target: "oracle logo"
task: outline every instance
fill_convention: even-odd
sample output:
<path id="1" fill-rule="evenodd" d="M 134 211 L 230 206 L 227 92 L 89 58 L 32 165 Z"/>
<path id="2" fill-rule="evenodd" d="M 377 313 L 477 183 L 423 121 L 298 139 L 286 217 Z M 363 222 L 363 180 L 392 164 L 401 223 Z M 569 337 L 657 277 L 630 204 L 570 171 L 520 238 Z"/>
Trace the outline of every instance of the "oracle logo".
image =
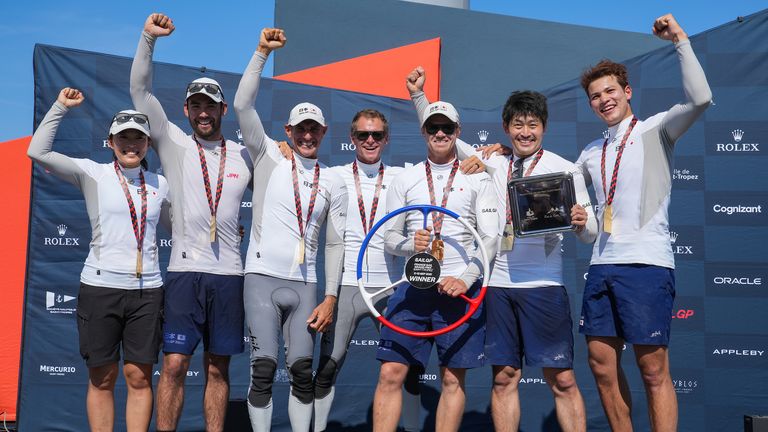
<path id="1" fill-rule="evenodd" d="M 752 278 L 748 277 L 741 277 L 719 276 L 715 276 L 713 279 L 713 283 L 720 285 L 753 285 L 758 286 L 762 285 L 762 277 L 756 277 Z"/>

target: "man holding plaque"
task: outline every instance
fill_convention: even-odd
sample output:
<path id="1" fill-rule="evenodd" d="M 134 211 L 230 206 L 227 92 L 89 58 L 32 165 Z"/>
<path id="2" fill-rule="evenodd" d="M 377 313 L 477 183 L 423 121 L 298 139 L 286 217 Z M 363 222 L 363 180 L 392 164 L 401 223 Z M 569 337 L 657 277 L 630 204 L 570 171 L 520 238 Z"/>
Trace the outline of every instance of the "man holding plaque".
<path id="1" fill-rule="evenodd" d="M 221 121 L 228 108 L 221 88 L 214 79 L 198 78 L 187 86 L 184 112 L 193 131 L 191 136 L 169 121 L 163 108 L 152 90 L 153 67 L 152 60 L 154 45 L 158 38 L 170 35 L 175 28 L 170 18 L 154 12 L 146 20 L 131 69 L 130 92 L 135 107 L 149 116 L 152 144 L 158 154 L 169 185 L 172 204 L 172 247 L 165 288 L 163 335 L 163 364 L 157 390 L 157 431 L 175 430 L 181 413 L 184 397 L 184 384 L 191 357 L 199 342 L 203 340 L 205 381 L 204 415 L 207 430 L 218 431 L 223 429 L 229 394 L 229 356 L 243 351 L 243 271 L 240 253 L 239 214 L 241 199 L 252 173 L 251 161 L 243 145 L 225 139 L 221 132 Z"/>
<path id="2" fill-rule="evenodd" d="M 463 315 L 468 304 L 456 297 L 464 293 L 473 298 L 480 286 L 478 282 L 481 272 L 478 258 L 480 251 L 476 247 L 472 236 L 460 222 L 437 212 L 428 215 L 427 229 L 423 229 L 424 215 L 419 212 L 410 212 L 395 219 L 385 238 L 385 251 L 397 256 L 410 256 L 427 250 L 434 258 L 442 262 L 442 278 L 434 288 L 422 289 L 407 285 L 398 287 L 387 303 L 387 319 L 396 325 L 412 331 L 436 330 L 445 327 Z M 404 206 L 428 203 L 444 207 L 467 219 L 477 229 L 490 256 L 494 256 L 499 237 L 498 210 L 491 180 L 487 174 L 467 175 L 460 172 L 455 143 L 460 133 L 459 116 L 454 107 L 447 102 L 437 102 L 428 106 L 421 116 L 421 131 L 426 140 L 428 157 L 426 161 L 405 169 L 393 182 L 387 195 L 387 211 L 391 212 Z M 466 369 L 483 365 L 484 312 L 480 309 L 465 323 L 455 330 L 430 339 L 407 336 L 383 327 L 377 357 L 382 364 L 373 407 L 374 431 L 395 431 L 402 407 L 401 388 L 411 365 L 426 367 L 433 343 L 437 343 L 442 385 L 442 391 L 436 415 L 436 431 L 457 431 L 461 422 L 465 403 L 464 389 Z"/>
<path id="3" fill-rule="evenodd" d="M 515 239 L 512 227 L 512 211 L 506 184 L 512 179 L 552 173 L 568 172 L 573 174 L 577 203 L 569 211 L 576 235 L 583 242 L 591 243 L 595 238 L 597 227 L 584 180 L 574 164 L 543 148 L 543 140 L 548 118 L 546 96 L 534 91 L 516 91 L 507 99 L 502 112 L 502 126 L 512 145 L 512 154 L 508 156 L 494 155 L 485 161 L 488 173 L 492 176 L 497 194 L 496 206 L 504 211 L 502 217 L 503 235 L 490 280 L 486 303 L 487 316 L 485 351 L 488 363 L 492 364 L 493 382 L 491 409 L 495 430 L 500 431 L 517 431 L 520 418 L 518 384 L 521 378 L 523 356 L 528 367 L 540 367 L 554 396 L 558 421 L 563 431 L 586 431 L 586 420 L 583 400 L 577 386 L 573 369 L 573 332 L 568 295 L 563 285 L 561 233 Z M 423 92 L 425 77 L 423 69 L 418 67 L 407 76 L 406 85 L 419 113 L 428 102 Z M 475 155 L 474 147 L 458 139 L 457 146 L 460 159 Z"/>
<path id="4" fill-rule="evenodd" d="M 286 363 L 291 385 L 288 407 L 289 417 L 293 431 L 310 431 L 314 398 L 312 365 L 315 331 L 325 332 L 332 321 L 343 261 L 347 202 L 347 187 L 340 177 L 317 160 L 318 149 L 327 130 L 326 121 L 320 108 L 306 101 L 293 107 L 284 130 L 294 148 L 288 159 L 283 156 L 274 140 L 267 136 L 254 105 L 258 94 L 262 70 L 269 54 L 285 45 L 287 39 L 281 29 L 264 29 L 261 33 L 259 43 L 244 73 L 235 96 L 234 107 L 243 135 L 243 140 L 254 162 L 253 221 L 245 267 L 245 285 L 244 300 L 251 345 L 251 380 L 248 396 L 248 409 L 253 431 L 270 430 L 272 411 L 272 385 L 277 367 L 279 334 L 286 342 Z M 317 306 L 316 260 L 320 245 L 318 238 L 325 224 L 325 299 Z"/>
<path id="5" fill-rule="evenodd" d="M 599 203 L 601 227 L 593 252 L 584 293 L 580 332 L 586 335 L 590 364 L 611 429 L 615 431 L 632 431 L 630 391 L 620 362 L 625 341 L 633 345 L 636 361 L 645 385 L 651 426 L 653 431 L 672 431 L 677 429 L 677 401 L 669 370 L 668 347 L 674 295 L 674 259 L 669 238 L 668 221 L 674 144 L 710 104 L 712 96 L 703 71 L 693 52 L 686 34 L 672 15 L 663 15 L 653 23 L 653 33 L 661 39 L 673 41 L 680 65 L 686 101 L 642 121 L 635 117 L 630 101 L 634 93 L 629 85 L 626 66 L 605 60 L 584 72 L 581 82 L 593 111 L 609 127 L 607 137 L 596 140 L 586 146 L 578 160 L 587 181 L 592 183 Z"/>

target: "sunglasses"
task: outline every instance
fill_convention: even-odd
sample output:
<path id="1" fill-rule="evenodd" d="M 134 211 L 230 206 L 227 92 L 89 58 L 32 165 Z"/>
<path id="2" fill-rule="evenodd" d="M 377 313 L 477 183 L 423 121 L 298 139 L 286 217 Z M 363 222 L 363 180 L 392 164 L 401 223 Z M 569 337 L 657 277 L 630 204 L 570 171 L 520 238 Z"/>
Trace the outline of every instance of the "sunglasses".
<path id="1" fill-rule="evenodd" d="M 376 141 L 382 140 L 385 136 L 384 131 L 356 131 L 352 133 L 356 139 L 360 141 L 366 141 L 370 135 Z"/>
<path id="2" fill-rule="evenodd" d="M 187 93 L 197 93 L 203 91 L 209 94 L 215 96 L 221 94 L 221 90 L 218 85 L 207 83 L 190 83 L 187 88 Z"/>
<path id="3" fill-rule="evenodd" d="M 138 124 L 149 124 L 149 120 L 147 115 L 142 114 L 118 114 L 113 117 L 112 122 L 120 125 L 128 122 L 133 121 Z"/>
<path id="4" fill-rule="evenodd" d="M 435 135 L 440 130 L 442 130 L 444 134 L 448 135 L 452 135 L 456 130 L 457 126 L 455 123 L 437 124 L 431 123 L 425 125 L 425 131 L 430 135 Z"/>

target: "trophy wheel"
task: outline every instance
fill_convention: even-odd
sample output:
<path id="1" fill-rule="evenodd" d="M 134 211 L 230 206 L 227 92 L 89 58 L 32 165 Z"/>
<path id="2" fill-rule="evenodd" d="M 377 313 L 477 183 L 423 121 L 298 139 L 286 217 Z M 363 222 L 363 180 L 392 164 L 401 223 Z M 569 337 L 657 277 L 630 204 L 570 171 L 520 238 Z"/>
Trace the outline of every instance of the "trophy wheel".
<path id="1" fill-rule="evenodd" d="M 384 325 L 397 332 L 410 336 L 428 338 L 450 332 L 465 323 L 479 308 L 486 293 L 490 270 L 487 252 L 477 231 L 457 214 L 443 207 L 428 205 L 414 205 L 404 207 L 389 213 L 373 226 L 363 241 L 358 256 L 356 270 L 359 291 L 366 305 L 371 312 L 374 318 Z M 443 213 L 457 220 L 471 233 L 481 252 L 483 271 L 482 287 L 473 299 L 463 294 L 457 297 L 468 303 L 467 311 L 460 319 L 441 329 L 430 331 L 414 331 L 402 328 L 394 324 L 381 315 L 375 307 L 374 303 L 386 296 L 391 295 L 396 287 L 402 284 L 410 284 L 417 288 L 434 290 L 439 280 L 440 264 L 432 255 L 424 252 L 416 253 L 409 258 L 406 264 L 406 269 L 417 267 L 422 271 L 416 271 L 417 275 L 405 273 L 402 279 L 386 287 L 370 292 L 366 289 L 363 279 L 363 265 L 365 253 L 369 242 L 378 229 L 391 219 L 403 213 L 419 210 L 423 215 L 423 226 L 426 228 L 429 215 L 435 211 Z"/>

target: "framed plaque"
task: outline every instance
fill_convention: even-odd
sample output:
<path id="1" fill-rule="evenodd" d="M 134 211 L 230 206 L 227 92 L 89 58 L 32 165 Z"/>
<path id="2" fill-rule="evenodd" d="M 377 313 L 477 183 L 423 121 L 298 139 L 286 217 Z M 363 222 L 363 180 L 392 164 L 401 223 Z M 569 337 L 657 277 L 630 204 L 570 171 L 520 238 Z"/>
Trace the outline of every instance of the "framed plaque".
<path id="1" fill-rule="evenodd" d="M 561 172 L 520 178 L 511 180 L 508 185 L 508 190 L 512 212 L 515 237 L 529 237 L 574 230 L 571 221 L 571 208 L 576 202 L 572 173 Z"/>

